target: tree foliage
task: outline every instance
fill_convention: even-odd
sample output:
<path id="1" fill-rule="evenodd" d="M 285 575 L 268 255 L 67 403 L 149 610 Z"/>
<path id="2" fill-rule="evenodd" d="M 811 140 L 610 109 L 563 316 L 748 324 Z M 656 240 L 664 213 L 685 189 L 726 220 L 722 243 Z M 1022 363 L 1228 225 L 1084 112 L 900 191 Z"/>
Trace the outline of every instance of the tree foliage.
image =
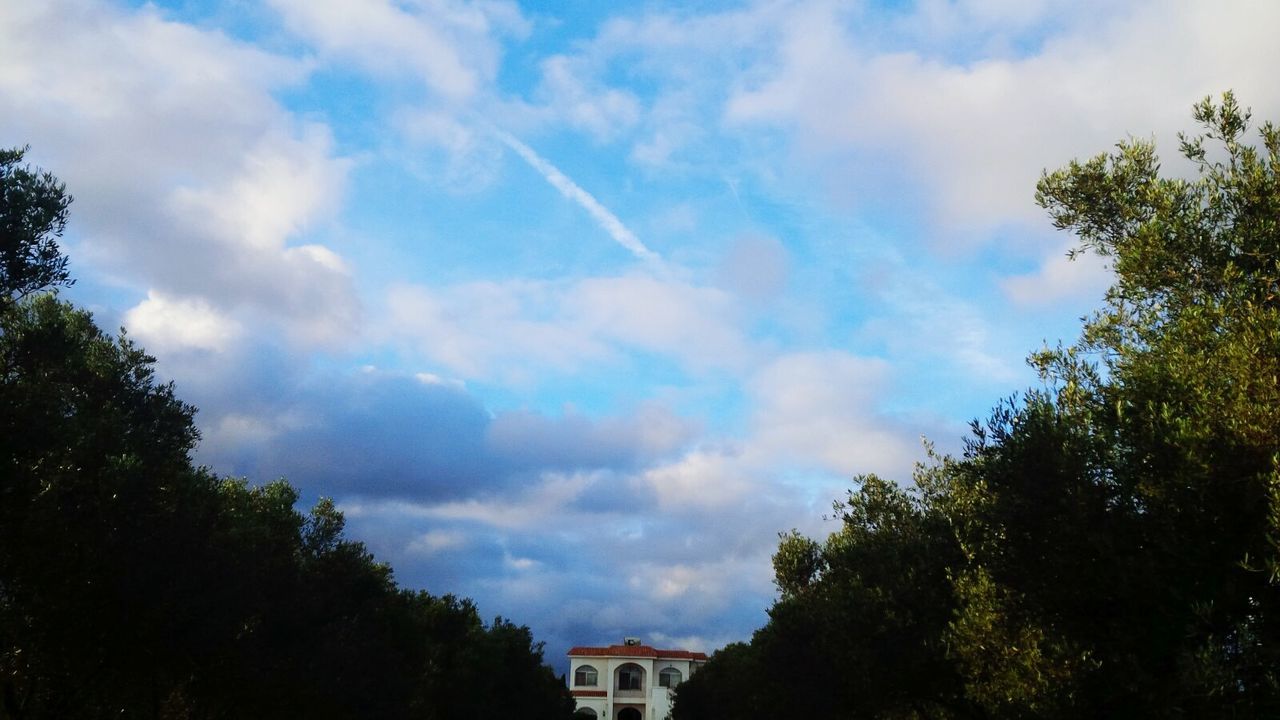
<path id="1" fill-rule="evenodd" d="M 6 302 L 0 305 L 0 718 L 488 718 L 511 713 L 540 720 L 567 719 L 574 709 L 563 683 L 542 663 L 542 648 L 525 628 L 500 619 L 485 624 L 471 601 L 402 589 L 361 544 L 344 538 L 342 514 L 326 499 L 305 514 L 296 511 L 299 494 L 283 480 L 258 486 L 193 466 L 189 456 L 198 439 L 191 407 L 178 400 L 172 386 L 156 382 L 152 358 L 125 336 L 111 337 L 97 328 L 89 314 L 40 291 L 66 282 L 65 265 L 51 240 L 62 230 L 68 198 L 52 175 L 6 167 L 0 181 L 6 205 L 0 249 L 44 248 L 27 254 L 27 266 L 5 255 Z"/>
<path id="2" fill-rule="evenodd" d="M 22 164 L 26 148 L 0 149 L 0 306 L 38 290 L 72 283 L 67 268 L 67 259 L 61 252 L 57 242 L 64 230 L 72 197 L 65 192 L 65 186 L 51 174 Z"/>
<path id="3" fill-rule="evenodd" d="M 939 458 L 919 471 L 911 491 L 869 478 L 845 501 L 842 528 L 822 544 L 786 535 L 774 560 L 782 595 L 751 643 L 714 658 L 678 693 L 675 718 L 764 717 L 752 709 L 800 704 L 810 717 L 1275 717 L 1280 709 L 1280 132 L 1268 122 L 1251 136 L 1249 115 L 1230 93 L 1194 107 L 1200 133 L 1181 138 L 1181 152 L 1199 172 L 1194 180 L 1164 177 L 1151 142 L 1125 141 L 1114 151 L 1043 176 L 1036 197 L 1058 228 L 1076 234 L 1078 249 L 1108 258 L 1115 275 L 1102 309 L 1086 319 L 1079 342 L 1032 354 L 1044 386 L 999 404 L 985 423 L 975 423 L 962 458 Z M 789 662 L 818 673 L 770 685 L 770 679 L 789 672 Z M 761 688 L 739 709 L 727 688 Z M 704 699 L 728 703 L 716 712 Z"/>

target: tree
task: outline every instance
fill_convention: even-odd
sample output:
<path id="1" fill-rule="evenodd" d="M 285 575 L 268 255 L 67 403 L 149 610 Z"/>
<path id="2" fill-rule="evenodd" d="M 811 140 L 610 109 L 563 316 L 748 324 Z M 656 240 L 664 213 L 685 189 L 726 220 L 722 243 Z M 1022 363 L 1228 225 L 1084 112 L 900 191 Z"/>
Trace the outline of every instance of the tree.
<path id="1" fill-rule="evenodd" d="M 61 253 L 57 240 L 64 231 L 72 198 L 65 192 L 65 186 L 51 174 L 21 164 L 27 148 L 0 149 L 0 304 L 7 304 L 13 300 L 43 289 L 72 284 L 67 268 L 67 258 Z"/>
<path id="2" fill-rule="evenodd" d="M 675 720 L 706 718 L 732 718 L 742 720 L 767 717 L 765 709 L 758 704 L 763 694 L 759 682 L 766 674 L 758 659 L 758 651 L 754 643 L 731 643 L 713 654 L 703 668 L 679 685 L 676 690 L 672 716 Z M 776 697 L 777 690 L 768 693 Z"/>
<path id="3" fill-rule="evenodd" d="M 528 628 L 500 619 L 485 626 L 471 601 L 403 590 L 361 544 L 343 538 L 343 518 L 331 501 L 323 500 L 306 516 L 294 509 L 299 494 L 283 480 L 253 488 L 245 480 L 220 478 L 192 465 L 188 455 L 197 438 L 190 407 L 177 400 L 171 386 L 155 383 L 150 358 L 126 338 L 110 338 L 95 326 L 88 314 L 45 294 L 18 302 L 0 314 L 0 671 L 0 717 L 53 718 L 145 717 L 488 718 L 512 712 L 540 720 L 566 720 L 574 709 L 565 684 L 547 668 Z"/>
<path id="4" fill-rule="evenodd" d="M 512 712 L 539 720 L 568 720 L 574 705 L 566 687 L 542 662 L 542 650 L 527 628 L 499 619 L 486 627 L 469 601 L 401 589 L 389 567 L 343 535 L 343 517 L 332 501 L 323 499 L 306 515 L 296 509 L 299 493 L 284 480 L 253 487 L 246 479 L 220 477 L 190 462 L 198 437 L 193 408 L 177 398 L 172 385 L 156 382 L 153 359 L 122 333 L 114 338 L 97 327 L 88 313 L 39 290 L 70 282 L 56 244 L 70 199 L 52 176 L 14 168 L 23 154 L 9 150 L 0 180 L 4 214 L 5 287 L 0 308 L 0 718 L 315 718 L 326 719 L 489 718 Z"/>
<path id="5" fill-rule="evenodd" d="M 1280 133 L 1267 122 L 1254 145 L 1247 136 L 1250 116 L 1228 92 L 1218 104 L 1207 98 L 1194 109 L 1202 133 L 1182 138 L 1181 150 L 1200 172 L 1195 181 L 1161 177 L 1153 145 L 1145 142 L 1121 143 L 1116 151 L 1044 176 L 1036 196 L 1058 226 L 1079 236 L 1082 252 L 1095 252 L 1111 260 L 1116 278 L 1102 309 L 1087 321 L 1079 343 L 1032 356 L 1050 388 L 1014 411 L 999 413 L 988 436 L 979 438 L 956 494 L 976 499 L 965 540 L 974 548 L 965 571 L 988 577 L 996 595 L 1019 607 L 1002 618 L 1031 632 L 1057 650 L 1043 658 L 1063 676 L 1054 682 L 1066 714 L 1114 713 L 1270 716 L 1280 708 L 1280 594 L 1276 585 L 1280 470 Z M 1045 695 L 1003 693 L 1026 711 Z M 988 657 L 972 665 L 998 671 L 1002 664 Z M 979 693 L 989 684 L 975 674 L 972 688 Z"/>
<path id="6" fill-rule="evenodd" d="M 43 697 L 49 708 L 87 706 L 134 694 L 149 694 L 150 675 L 170 657 L 151 657 L 151 636 L 166 629 L 149 623 L 165 598 L 154 585 L 163 579 L 161 558 L 185 546 L 182 525 L 174 522 L 174 511 L 209 489 L 213 479 L 191 467 L 187 454 L 196 439 L 190 408 L 174 398 L 172 388 L 154 383 L 147 356 L 127 340 L 106 338 L 87 316 L 48 296 L 37 296 L 0 312 L 0 573 L 0 632 L 6 642 L 3 657 L 6 702 L 23 707 Z M 133 616 L 134 623 L 119 623 L 122 616 Z"/>
<path id="7" fill-rule="evenodd" d="M 811 684 L 759 683 L 752 705 L 777 709 L 795 703 L 815 717 L 1275 717 L 1280 711 L 1280 130 L 1265 122 L 1254 141 L 1248 137 L 1249 116 L 1230 93 L 1195 106 L 1200 134 L 1182 137 L 1181 150 L 1199 171 L 1197 180 L 1162 177 L 1153 144 L 1137 141 L 1042 177 L 1036 197 L 1059 228 L 1077 234 L 1081 251 L 1108 258 L 1116 275 L 1102 309 L 1085 321 L 1080 341 L 1033 354 L 1045 386 L 1000 403 L 986 423 L 975 423 L 962 458 L 939 458 L 917 473 L 915 492 L 866 481 L 845 504 L 843 528 L 822 546 L 795 536 L 785 536 L 774 562 L 783 594 L 749 647 L 733 654 L 761 659 L 787 646 L 814 668 L 840 670 Z M 677 719 L 712 717 L 702 699 L 720 696 L 714 655 L 700 684 L 677 696 Z M 844 695 L 850 685 L 873 697 L 861 700 Z"/>
<path id="8" fill-rule="evenodd" d="M 683 720 L 724 716 L 745 719 L 787 717 L 828 718 L 869 717 L 918 718 L 972 717 L 976 708 L 964 698 L 962 677 L 948 659 L 943 637 L 955 606 L 947 573 L 960 559 L 960 550 L 945 518 L 930 501 L 935 472 L 921 468 L 917 489 L 907 490 L 875 476 L 860 477 L 857 488 L 834 507 L 842 527 L 820 544 L 792 532 L 784 535 L 773 561 L 781 596 L 769 612 L 769 623 L 755 633 L 749 645 L 734 645 L 713 655 L 706 666 L 678 689 L 672 717 Z"/>

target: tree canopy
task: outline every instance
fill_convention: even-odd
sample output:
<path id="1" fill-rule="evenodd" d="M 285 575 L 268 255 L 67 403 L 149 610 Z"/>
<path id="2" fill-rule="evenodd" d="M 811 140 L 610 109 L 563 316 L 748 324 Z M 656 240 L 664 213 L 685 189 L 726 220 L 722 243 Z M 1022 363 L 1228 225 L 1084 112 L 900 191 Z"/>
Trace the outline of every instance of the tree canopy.
<path id="1" fill-rule="evenodd" d="M 1078 249 L 1107 257 L 1115 276 L 1101 309 L 1085 320 L 1080 340 L 1032 354 L 1044 384 L 1000 403 L 985 422 L 975 422 L 961 458 L 939 457 L 918 469 L 911 488 L 865 477 L 837 508 L 842 527 L 821 543 L 793 534 L 785 536 L 774 559 L 781 596 L 750 643 L 724 649 L 676 694 L 675 720 L 801 714 L 818 718 L 1005 717 L 1275 717 L 1280 708 L 1280 131 L 1267 122 L 1251 135 L 1249 115 L 1230 93 L 1194 107 L 1199 133 L 1181 137 L 1181 152 L 1199 172 L 1194 180 L 1163 176 L 1151 141 L 1122 141 L 1114 151 L 1042 176 L 1036 198 L 1058 228 L 1076 234 Z"/>
<path id="2" fill-rule="evenodd" d="M 344 538 L 342 515 L 327 498 L 304 514 L 296 510 L 299 494 L 283 480 L 259 486 L 194 466 L 189 455 L 198 440 L 193 408 L 177 399 L 173 386 L 156 382 L 152 358 L 123 334 L 113 338 L 97 327 L 88 313 L 42 291 L 70 282 L 55 240 L 64 226 L 69 198 L 53 175 L 17 166 L 22 151 L 0 152 L 0 247 L 4 302 L 0 304 L 0 718 L 375 718 L 478 719 L 510 714 L 542 720 L 567 720 L 575 707 L 562 681 L 543 663 L 542 648 L 527 629 L 500 618 L 486 624 L 470 600 L 399 588 L 389 567 L 376 561 L 362 544 Z"/>
<path id="3" fill-rule="evenodd" d="M 66 193 L 65 186 L 51 174 L 23 164 L 26 148 L 0 149 L 0 304 L 6 304 L 12 300 L 43 289 L 72 283 L 67 266 L 67 259 L 61 252 L 57 240 L 64 232 L 72 197 Z"/>

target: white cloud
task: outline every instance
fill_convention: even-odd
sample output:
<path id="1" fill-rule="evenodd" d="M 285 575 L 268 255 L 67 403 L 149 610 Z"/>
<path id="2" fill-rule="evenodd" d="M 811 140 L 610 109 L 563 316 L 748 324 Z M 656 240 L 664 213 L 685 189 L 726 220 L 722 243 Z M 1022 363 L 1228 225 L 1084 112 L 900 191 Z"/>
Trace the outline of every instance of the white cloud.
<path id="1" fill-rule="evenodd" d="M 892 479 L 903 479 L 920 453 L 916 442 L 878 409 L 891 381 L 891 367 L 882 360 L 859 357 L 837 351 L 786 354 L 760 369 L 748 384 L 754 406 L 752 424 L 755 433 L 750 446 L 781 464 L 817 463 L 820 468 L 841 478 L 874 471 Z"/>
<path id="2" fill-rule="evenodd" d="M 640 103 L 633 93 L 613 88 L 588 87 L 580 76 L 580 64 L 561 54 L 542 61 L 542 80 L 537 92 L 551 111 L 561 116 L 572 126 L 584 129 L 599 141 L 609 140 L 628 130 L 638 122 L 641 112 Z"/>
<path id="3" fill-rule="evenodd" d="M 516 4 L 443 0 L 275 1 L 286 27 L 317 55 L 303 61 L 263 51 L 223 34 L 172 22 L 150 4 L 135 12 L 85 0 L 0 4 L 0 133 L 34 145 L 33 158 L 66 178 L 77 199 L 72 240 L 99 280 L 149 292 L 124 318 L 149 346 L 215 370 L 199 381 L 224 407 L 202 414 L 207 448 L 229 463 L 291 445 L 275 459 L 305 482 L 338 463 L 301 461 L 347 439 L 357 451 L 418 482 L 378 485 L 367 478 L 316 489 L 420 500 L 342 501 L 361 537 L 389 539 L 402 579 L 440 563 L 457 563 L 462 591 L 564 630 L 644 624 L 675 645 L 708 646 L 743 637 L 772 595 L 767 562 L 779 529 L 822 530 L 818 516 L 851 475 L 870 471 L 903 480 L 921 450 L 887 408 L 922 365 L 942 367 L 921 392 L 945 393 L 945 379 L 1003 383 L 1018 376 L 986 297 L 997 293 L 1031 310 L 1092 289 L 1099 275 L 1054 255 L 1028 275 L 953 281 L 928 249 L 894 251 L 904 234 L 864 238 L 808 189 L 813 176 L 930 217 L 937 246 L 1040 216 L 1029 199 L 1039 169 L 1104 148 L 1127 131 L 1169 140 L 1196 97 L 1232 86 L 1264 116 L 1277 108 L 1275 8 L 1259 4 L 1055 4 L 1033 0 L 923 0 L 906 9 L 823 2 L 764 1 L 714 14 L 650 12 L 602 23 L 596 38 L 570 41 L 542 63 L 542 42 L 519 47 L 521 67 L 500 74 L 501 40 L 530 30 Z M 318 68 L 352 68 L 367 75 L 376 106 L 336 134 L 342 144 L 388 120 L 395 139 L 378 138 L 373 163 L 404 153 L 404 165 L 453 189 L 489 188 L 509 148 L 647 268 L 583 278 L 476 281 L 437 287 L 394 280 L 417 269 L 393 267 L 369 356 L 401 355 L 413 369 L 379 390 L 377 370 L 340 393 L 298 368 L 305 356 L 262 357 L 243 343 L 278 330 L 305 343 L 336 343 L 361 329 L 353 275 L 365 268 L 318 240 L 342 208 L 350 168 L 327 126 L 292 115 L 272 94 L 299 86 Z M 716 263 L 694 231 L 734 233 L 701 190 L 721 177 L 744 178 L 741 210 L 781 237 L 739 236 L 709 278 L 658 257 L 615 212 L 513 134 L 492 131 L 478 117 L 497 118 L 509 133 L 574 128 L 661 181 L 678 175 L 692 193 L 651 223 L 690 240 L 667 256 Z M 486 409 L 463 381 L 515 403 L 540 379 L 614 381 L 614 372 L 649 373 L 669 385 L 617 416 Z M 795 301 L 799 279 L 855 276 L 809 270 L 810 250 L 822 257 L 884 260 L 884 272 L 847 292 L 868 307 Z M 413 473 L 452 448 L 451 475 L 428 493 Z M 827 254 L 806 240 L 830 227 L 857 252 Z M 717 394 L 730 385 L 697 422 L 672 408 L 701 408 L 687 398 Z M 791 332 L 811 338 L 812 351 L 775 349 Z M 784 312 L 807 315 L 804 331 L 782 328 Z M 824 344 L 876 348 L 885 360 L 847 349 L 822 350 Z M 750 334 L 756 320 L 775 334 L 766 341 Z M 319 83 L 302 93 L 310 103 L 328 90 Z M 882 36 L 870 18 L 893 20 Z"/>
<path id="4" fill-rule="evenodd" d="M 171 303 L 203 303 L 223 316 L 250 307 L 260 321 L 281 323 L 286 335 L 305 342 L 338 343 L 353 326 L 359 309 L 344 263 L 332 250 L 315 245 L 289 247 L 289 242 L 326 219 L 339 207 L 349 162 L 335 158 L 327 127 L 299 122 L 272 98 L 272 91 L 305 78 L 306 64 L 260 51 L 217 33 L 170 21 L 151 5 L 134 12 L 82 0 L 55 0 L 50 2 L 5 4 L 0 8 L 0 134 L 32 143 L 33 159 L 57 173 L 77 198 L 71 226 L 77 241 L 77 267 L 91 267 L 119 284 L 143 284 Z"/>
<path id="5" fill-rule="evenodd" d="M 429 361 L 442 364 L 464 378 L 498 378 L 517 383 L 542 370 L 566 372 L 620 359 L 628 351 L 652 352 L 674 359 L 692 370 L 728 369 L 737 370 L 750 365 L 755 351 L 741 332 L 734 299 L 723 290 L 641 275 L 587 278 L 573 283 L 522 281 L 468 283 L 440 289 L 406 285 L 394 286 L 388 293 L 388 325 L 383 332 L 394 342 L 408 344 Z"/>
<path id="6" fill-rule="evenodd" d="M 417 555 L 430 556 L 446 551 L 465 546 L 468 538 L 460 531 L 432 530 L 419 535 L 410 542 L 406 548 L 406 552 Z"/>
<path id="7" fill-rule="evenodd" d="M 709 447 L 694 450 L 674 462 L 652 468 L 644 473 L 643 480 L 655 489 L 661 509 L 668 512 L 694 512 L 723 511 L 727 508 L 738 507 L 757 491 L 757 483 L 749 465 L 738 450 L 725 447 Z"/>
<path id="8" fill-rule="evenodd" d="M 344 172 L 336 172 L 329 154 L 331 143 L 327 128 L 313 124 L 302 128 L 302 137 L 278 136 L 264 139 L 255 146 L 243 148 L 242 159 L 232 175 L 217 185 L 207 182 L 177 187 L 171 196 L 171 211 L 177 220 L 198 219 L 216 236 L 231 240 L 251 251 L 279 251 L 286 239 L 302 232 L 309 224 L 337 207 L 344 190 Z M 345 272 L 340 258 L 327 249 L 315 247 L 305 250 L 306 257 L 331 270 Z M 337 167 L 345 170 L 344 162 Z"/>
<path id="9" fill-rule="evenodd" d="M 876 193 L 874 178 L 859 176 L 865 166 L 893 187 L 923 180 L 927 185 L 921 200 L 933 206 L 936 224 L 952 239 L 1013 221 L 1032 222 L 1041 216 L 1029 199 L 1040 170 L 1107 147 L 1128 132 L 1144 135 L 1154 131 L 1170 157 L 1176 150 L 1174 130 L 1188 126 L 1190 104 L 1205 95 L 1234 87 L 1246 102 L 1265 109 L 1280 108 L 1280 94 L 1267 69 L 1280 63 L 1280 47 L 1270 41 L 1269 29 L 1280 23 L 1280 6 L 1272 4 L 1143 2 L 1124 6 L 1081 6 L 1065 28 L 1043 27 L 1044 40 L 1027 54 L 980 54 L 974 59 L 952 60 L 921 50 L 878 53 L 862 28 L 850 28 L 831 5 L 816 4 L 788 19 L 775 61 L 762 64 L 763 78 L 741 88 L 726 105 L 726 119 L 734 124 L 777 123 L 794 129 L 798 145 L 809 159 L 825 166 L 835 186 L 857 185 L 865 194 Z M 903 23 L 929 23 L 936 4 L 926 3 Z M 977 17 L 1006 16 L 1000 6 L 970 6 Z M 1021 30 L 1038 18 L 1034 11 L 1011 25 Z M 885 177 L 886 168 L 898 167 L 898 178 Z M 984 33 L 1002 32 L 986 24 Z"/>
<path id="10" fill-rule="evenodd" d="M 710 14 L 643 12 L 628 18 L 626 9 L 602 22 L 595 37 L 574 40 L 569 52 L 558 52 L 540 61 L 538 84 L 526 98 L 492 98 L 486 109 L 487 117 L 501 117 L 503 128 L 524 136 L 543 130 L 569 127 L 586 133 L 599 145 L 623 141 L 632 143 L 628 158 L 644 170 L 660 172 L 681 171 L 695 167 L 683 154 L 707 149 L 698 142 L 716 138 L 714 128 L 723 96 L 738 80 L 733 74 L 763 50 L 759 45 L 773 34 L 792 2 L 760 2 L 744 8 Z M 619 75 L 639 83 L 630 86 Z"/>
<path id="11" fill-rule="evenodd" d="M 443 386 L 458 389 L 465 389 L 465 383 L 460 380 L 444 378 L 433 373 L 424 372 L 414 373 L 414 378 L 425 385 Z"/>
<path id="12" fill-rule="evenodd" d="M 1044 260 L 1036 271 L 1026 274 L 1010 276 L 1001 280 L 1001 287 L 1005 294 L 1014 304 L 1024 307 L 1043 306 L 1070 298 L 1080 298 L 1099 299 L 1112 280 L 1109 267 L 1103 258 L 1091 253 L 1082 254 L 1071 260 L 1067 255 L 1068 248 L 1064 247 Z M 1074 241 L 1069 247 L 1075 247 Z"/>
<path id="13" fill-rule="evenodd" d="M 645 119 L 645 138 L 636 142 L 629 156 L 630 160 L 651 171 L 664 171 L 687 167 L 690 163 L 681 156 L 709 137 L 704 120 L 696 110 L 707 101 L 688 87 L 666 90 L 652 104 Z"/>
<path id="14" fill-rule="evenodd" d="M 790 257 L 785 245 L 774 237 L 754 234 L 741 236 L 735 239 L 722 259 L 718 271 L 721 282 L 726 288 L 747 299 L 758 302 L 773 299 L 784 290 L 789 278 Z"/>
<path id="15" fill-rule="evenodd" d="M 397 151 L 397 160 L 413 171 L 416 177 L 429 187 L 440 187 L 450 192 L 468 193 L 481 191 L 490 187 L 500 173 L 503 148 L 489 133 L 480 131 L 472 124 L 461 120 L 453 113 L 427 106 L 400 109 L 393 114 L 392 122 L 406 142 L 404 149 Z"/>
<path id="16" fill-rule="evenodd" d="M 146 346 L 158 352 L 166 352 L 193 349 L 223 352 L 240 335 L 241 329 L 238 323 L 221 315 L 207 303 L 198 299 L 173 299 L 150 290 L 147 299 L 127 312 L 125 316 L 126 327 L 143 341 Z"/>
<path id="17" fill-rule="evenodd" d="M 281 14 L 290 29 L 317 45 L 323 53 L 344 60 L 351 60 L 376 73 L 407 73 L 420 80 L 448 101 L 466 101 L 477 93 L 496 73 L 498 49 L 491 36 L 494 27 L 482 6 L 469 6 L 452 3 L 395 3 L 385 0 L 272 0 L 272 4 Z M 503 26 L 521 23 L 514 6 L 492 3 Z"/>
<path id="18" fill-rule="evenodd" d="M 450 113 L 429 109 L 425 109 L 415 112 L 402 111 L 397 119 L 397 123 L 405 135 L 412 140 L 442 147 L 455 156 L 465 156 L 474 152 L 477 145 L 476 133 Z"/>
<path id="19" fill-rule="evenodd" d="M 578 325 L 595 336 L 607 337 L 632 348 L 661 354 L 679 359 L 694 369 L 720 368 L 731 369 L 748 366 L 753 360 L 753 351 L 740 331 L 736 304 L 729 294 L 717 289 L 641 275 L 585 279 L 574 287 L 568 299 L 570 315 Z"/>
<path id="20" fill-rule="evenodd" d="M 206 440 L 214 444 L 238 448 L 255 445 L 269 440 L 279 431 L 276 423 L 257 417 L 241 413 L 231 413 L 223 416 L 211 427 L 206 425 L 202 430 Z"/>
<path id="21" fill-rule="evenodd" d="M 606 343 L 562 322 L 560 307 L 563 289 L 553 284 L 528 281 L 502 283 L 480 282 L 458 285 L 437 290 L 423 286 L 399 285 L 389 289 L 386 334 L 392 342 L 406 343 L 426 359 L 445 366 L 463 378 L 497 378 L 516 383 L 529 380 L 534 369 L 571 370 L 611 355 Z"/>

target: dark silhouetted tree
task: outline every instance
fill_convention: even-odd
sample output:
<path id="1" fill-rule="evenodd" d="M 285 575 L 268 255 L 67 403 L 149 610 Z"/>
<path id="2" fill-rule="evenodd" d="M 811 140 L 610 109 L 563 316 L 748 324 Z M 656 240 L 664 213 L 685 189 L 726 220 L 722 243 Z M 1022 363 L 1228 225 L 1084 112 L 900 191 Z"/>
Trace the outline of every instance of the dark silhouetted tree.
<path id="1" fill-rule="evenodd" d="M 782 595 L 750 645 L 719 655 L 677 693 L 676 720 L 729 716 L 1074 718 L 1083 717 L 1275 717 L 1280 714 L 1280 132 L 1268 122 L 1251 138 L 1248 115 L 1228 92 L 1218 104 L 1207 98 L 1194 109 L 1201 133 L 1182 138 L 1181 151 L 1200 170 L 1197 180 L 1162 177 L 1152 143 L 1122 142 L 1115 151 L 1043 176 L 1036 196 L 1058 228 L 1076 233 L 1079 249 L 1108 258 L 1115 276 L 1102 309 L 1086 320 L 1079 342 L 1032 355 L 1045 386 L 998 405 L 987 422 L 974 424 L 963 458 L 940 458 L 919 471 L 911 491 L 868 478 L 842 506 L 843 527 L 823 544 L 785 536 L 774 562 Z M 740 709 L 729 689 L 747 689 Z"/>
<path id="2" fill-rule="evenodd" d="M 295 510 L 299 494 L 283 480 L 259 486 L 194 467 L 189 456 L 198 439 L 193 408 L 177 399 L 172 386 L 155 381 L 152 358 L 125 337 L 102 333 L 89 314 L 38 290 L 69 282 L 53 239 L 62 230 L 68 198 L 54 178 L 15 168 L 22 153 L 9 151 L 0 185 L 6 204 L 4 247 L 7 273 L 0 319 L 0 719 L 183 718 L 486 718 L 509 714 L 545 720 L 567 720 L 574 707 L 566 688 L 542 662 L 542 651 L 525 628 L 500 619 L 485 626 L 470 602 L 400 589 L 389 567 L 376 561 L 362 544 L 344 538 L 342 514 L 324 499 L 305 515 Z"/>
<path id="3" fill-rule="evenodd" d="M 22 164 L 26 149 L 0 149 L 0 304 L 5 304 L 34 292 L 72 283 L 67 268 L 67 258 L 61 253 L 57 240 L 64 230 L 72 197 L 66 193 L 64 185 L 51 174 Z"/>

